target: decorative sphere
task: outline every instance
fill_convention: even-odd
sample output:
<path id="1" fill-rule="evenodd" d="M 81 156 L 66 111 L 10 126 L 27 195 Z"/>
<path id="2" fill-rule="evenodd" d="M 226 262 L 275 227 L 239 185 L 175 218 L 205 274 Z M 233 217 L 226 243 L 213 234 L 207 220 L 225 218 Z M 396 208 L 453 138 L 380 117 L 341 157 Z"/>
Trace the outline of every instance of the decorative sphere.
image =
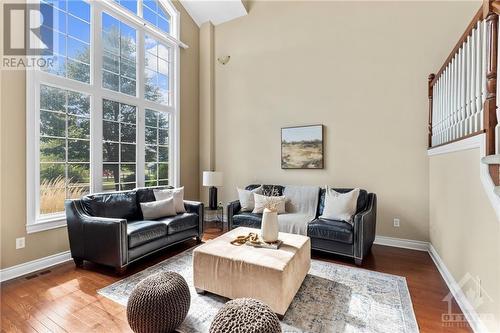
<path id="1" fill-rule="evenodd" d="M 183 322 L 187 315 L 190 305 L 190 295 L 189 288 L 186 281 L 180 274 L 173 272 L 161 272 L 150 276 L 138 283 L 132 292 L 128 300 L 127 307 L 127 317 L 129 325 L 134 332 L 139 333 L 172 332 Z"/>
<path id="2" fill-rule="evenodd" d="M 268 305 L 258 300 L 247 298 L 239 298 L 226 303 L 217 314 L 211 325 L 209 333 L 225 333 L 229 332 L 248 333 L 278 333 L 282 332 L 280 322 L 277 316 Z"/>

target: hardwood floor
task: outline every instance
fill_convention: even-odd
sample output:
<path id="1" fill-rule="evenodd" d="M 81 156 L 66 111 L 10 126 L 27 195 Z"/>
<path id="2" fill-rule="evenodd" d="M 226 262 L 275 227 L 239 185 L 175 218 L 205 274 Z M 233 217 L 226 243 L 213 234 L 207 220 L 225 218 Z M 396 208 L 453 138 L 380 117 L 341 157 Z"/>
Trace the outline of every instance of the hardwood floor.
<path id="1" fill-rule="evenodd" d="M 85 262 L 85 269 L 76 268 L 71 261 L 33 275 L 5 282 L 1 286 L 1 332 L 130 332 L 126 317 L 126 308 L 97 294 L 97 290 L 160 261 L 186 250 L 196 244 L 194 240 L 166 250 L 130 267 L 124 276 L 116 276 L 112 269 Z M 363 268 L 380 272 L 394 274 L 406 277 L 419 327 L 421 332 L 473 332 L 467 327 L 444 327 L 441 320 L 442 314 L 448 312 L 448 304 L 442 301 L 449 291 L 428 254 L 424 252 L 373 245 L 372 253 L 363 265 Z M 314 252 L 313 258 L 350 266 L 355 266 L 350 260 L 335 256 Z M 205 241 L 217 236 L 221 232 L 210 228 L 204 236 Z M 454 313 L 462 313 L 454 300 L 451 308 Z"/>

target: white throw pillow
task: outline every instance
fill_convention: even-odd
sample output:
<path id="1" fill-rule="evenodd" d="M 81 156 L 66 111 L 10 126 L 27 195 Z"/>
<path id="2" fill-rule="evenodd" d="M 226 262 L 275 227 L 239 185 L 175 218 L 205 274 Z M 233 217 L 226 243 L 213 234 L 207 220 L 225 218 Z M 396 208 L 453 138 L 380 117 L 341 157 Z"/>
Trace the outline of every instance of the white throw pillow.
<path id="1" fill-rule="evenodd" d="M 184 204 L 184 187 L 179 187 L 181 188 L 169 189 L 163 189 L 161 190 L 157 189 L 153 190 L 155 197 L 156 200 L 163 200 L 168 198 L 173 197 L 174 201 L 175 209 L 177 213 L 182 213 L 186 212 L 186 210 Z"/>
<path id="2" fill-rule="evenodd" d="M 325 199 L 323 213 L 319 218 L 344 221 L 352 223 L 352 218 L 356 211 L 357 204 L 357 200 L 359 195 L 360 189 L 358 188 L 346 193 L 340 193 L 334 190 L 333 188 L 326 186 Z"/>
<path id="3" fill-rule="evenodd" d="M 241 207 L 241 211 L 251 211 L 253 210 L 255 205 L 254 198 L 254 193 L 261 194 L 263 189 L 262 185 L 252 190 L 248 190 L 237 188 L 238 194 L 239 199 Z"/>
<path id="4" fill-rule="evenodd" d="M 175 216 L 176 212 L 174 202 L 174 198 L 170 196 L 170 198 L 163 200 L 154 201 L 150 202 L 140 203 L 141 208 L 144 219 L 156 219 L 171 216 Z"/>
<path id="5" fill-rule="evenodd" d="M 254 199 L 255 205 L 253 210 L 252 213 L 263 213 L 264 209 L 269 207 L 270 204 L 275 204 L 276 208 L 278 214 L 282 214 L 285 213 L 285 206 L 286 200 L 285 196 L 267 196 L 254 193 Z"/>

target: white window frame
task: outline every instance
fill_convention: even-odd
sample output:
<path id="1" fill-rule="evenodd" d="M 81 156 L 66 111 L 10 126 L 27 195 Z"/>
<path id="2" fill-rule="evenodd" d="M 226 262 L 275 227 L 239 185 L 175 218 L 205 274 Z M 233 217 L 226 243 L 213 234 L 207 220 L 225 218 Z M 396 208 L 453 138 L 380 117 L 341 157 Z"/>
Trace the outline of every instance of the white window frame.
<path id="1" fill-rule="evenodd" d="M 90 160 L 91 170 L 90 193 L 102 191 L 102 124 L 102 99 L 108 99 L 137 106 L 136 159 L 136 177 L 137 187 L 144 186 L 145 182 L 144 166 L 145 162 L 144 122 L 145 108 L 169 113 L 171 121 L 169 135 L 170 144 L 169 157 L 169 180 L 171 185 L 180 186 L 180 47 L 186 47 L 179 39 L 180 14 L 169 0 L 156 0 L 166 9 L 170 16 L 170 34 L 165 33 L 112 0 L 91 1 L 84 0 L 91 3 L 91 56 L 90 60 L 91 74 L 90 85 L 44 72 L 40 70 L 26 70 L 26 119 L 27 139 L 26 151 L 27 163 L 26 174 L 27 202 L 27 232 L 31 233 L 67 226 L 65 212 L 39 216 L 40 190 L 40 158 L 39 150 L 40 128 L 40 85 L 47 85 L 84 93 L 90 95 L 91 119 L 91 134 Z M 137 29 L 137 69 L 136 82 L 137 96 L 132 96 L 102 88 L 102 60 L 101 29 L 103 12 L 104 12 Z M 146 100 L 144 96 L 144 34 L 150 35 L 170 47 L 169 81 L 170 105 L 168 106 Z M 142 15 L 142 0 L 138 0 L 138 15 Z"/>

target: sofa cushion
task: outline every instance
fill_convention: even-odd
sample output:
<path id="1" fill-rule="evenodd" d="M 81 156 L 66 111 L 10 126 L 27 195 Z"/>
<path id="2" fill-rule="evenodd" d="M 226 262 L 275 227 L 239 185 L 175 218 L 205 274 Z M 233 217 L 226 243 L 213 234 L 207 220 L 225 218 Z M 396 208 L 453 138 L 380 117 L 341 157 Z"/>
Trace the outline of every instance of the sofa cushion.
<path id="1" fill-rule="evenodd" d="M 114 192 L 93 194 L 84 196 L 81 200 L 81 202 L 87 214 L 98 217 L 117 218 L 121 218 L 129 220 L 136 220 L 140 219 L 140 213 L 138 210 L 136 199 L 136 191 L 124 191 L 122 192 Z"/>
<path id="2" fill-rule="evenodd" d="M 252 190 L 249 190 L 237 188 L 238 195 L 241 208 L 241 211 L 251 211 L 254 209 L 255 205 L 254 194 L 261 194 L 262 192 L 262 186 L 260 186 Z"/>
<path id="3" fill-rule="evenodd" d="M 174 206 L 177 214 L 178 213 L 185 213 L 186 209 L 184 205 L 184 187 L 179 187 L 181 188 L 167 189 L 155 189 L 153 190 L 156 200 L 164 200 L 168 198 L 172 197 L 174 201 Z"/>
<path id="4" fill-rule="evenodd" d="M 168 227 L 168 235 L 170 235 L 186 230 L 193 228 L 198 227 L 199 222 L 199 218 L 197 214 L 191 213 L 182 213 L 172 217 L 167 217 L 156 220 L 164 224 Z"/>
<path id="5" fill-rule="evenodd" d="M 366 190 L 362 189 L 360 189 L 356 207 L 356 214 L 361 212 L 365 210 L 367 206 L 368 202 L 368 194 Z M 319 203 L 318 208 L 318 216 L 321 216 L 323 213 L 325 201 L 325 192 L 326 192 L 325 188 L 321 188 L 320 191 Z M 337 192 L 342 193 L 346 193 L 351 191 L 354 189 L 342 188 L 332 188 Z"/>
<path id="6" fill-rule="evenodd" d="M 244 227 L 261 228 L 262 214 L 256 214 L 249 212 L 242 212 L 233 216 L 233 225 L 236 227 Z"/>
<path id="7" fill-rule="evenodd" d="M 168 186 L 160 186 L 158 187 L 145 187 L 137 188 L 135 189 L 136 193 L 137 200 L 138 214 L 138 219 L 144 219 L 142 213 L 141 209 L 140 204 L 141 203 L 156 201 L 156 200 L 153 189 L 170 189 L 174 187 Z"/>
<path id="8" fill-rule="evenodd" d="M 143 215 L 144 219 L 155 219 L 177 215 L 174 202 L 174 198 L 170 198 L 168 199 L 149 202 L 144 202 L 140 203 L 142 215 Z"/>
<path id="9" fill-rule="evenodd" d="M 283 196 L 284 186 L 280 185 L 262 185 L 253 184 L 246 186 L 246 188 L 245 189 L 250 191 L 262 186 L 262 192 L 261 194 L 268 196 Z"/>
<path id="10" fill-rule="evenodd" d="M 308 228 L 308 237 L 319 238 L 329 240 L 336 241 L 349 244 L 353 244 L 353 226 L 349 223 L 342 221 L 331 220 L 323 219 L 318 218 L 309 223 Z"/>
<path id="11" fill-rule="evenodd" d="M 129 248 L 133 248 L 152 241 L 161 237 L 165 237 L 167 234 L 167 225 L 161 222 L 157 221 L 145 220 L 140 221 L 133 221 L 127 223 L 127 231 Z"/>

